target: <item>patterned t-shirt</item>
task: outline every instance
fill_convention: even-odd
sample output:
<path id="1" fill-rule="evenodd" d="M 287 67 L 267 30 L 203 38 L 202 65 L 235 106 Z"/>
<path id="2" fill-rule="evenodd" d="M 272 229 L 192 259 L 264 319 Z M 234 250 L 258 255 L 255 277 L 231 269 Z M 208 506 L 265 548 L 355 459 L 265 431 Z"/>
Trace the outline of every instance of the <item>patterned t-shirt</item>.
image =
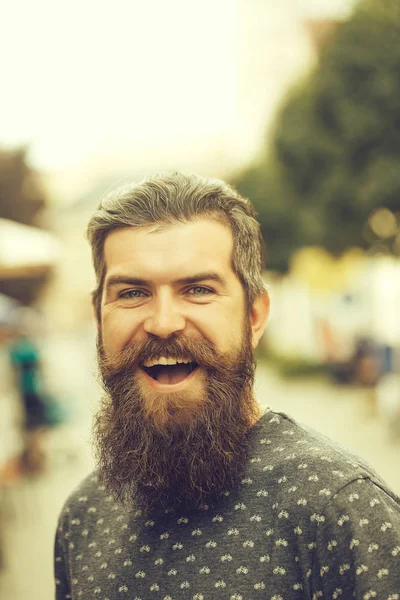
<path id="1" fill-rule="evenodd" d="M 193 511 L 161 510 L 145 515 L 138 510 L 122 506 L 102 487 L 95 473 L 88 477 L 67 501 L 60 517 L 55 550 L 56 599 L 138 600 L 276 600 L 325 599 L 400 600 L 400 501 L 368 466 L 355 456 L 319 434 L 299 425 L 285 414 L 267 411 L 250 432 L 251 447 L 246 472 L 239 486 L 231 491 L 215 506 Z"/>

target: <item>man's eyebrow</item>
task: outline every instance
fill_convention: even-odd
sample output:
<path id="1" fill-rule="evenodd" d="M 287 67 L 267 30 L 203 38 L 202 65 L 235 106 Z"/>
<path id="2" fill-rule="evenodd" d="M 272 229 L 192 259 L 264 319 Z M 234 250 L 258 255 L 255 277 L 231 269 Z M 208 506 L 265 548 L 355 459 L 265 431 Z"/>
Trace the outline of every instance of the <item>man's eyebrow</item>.
<path id="1" fill-rule="evenodd" d="M 111 287 L 124 284 L 125 285 L 150 286 L 150 281 L 134 277 L 131 277 L 123 275 L 114 275 L 106 279 L 106 288 L 111 288 Z"/>
<path id="2" fill-rule="evenodd" d="M 214 281 L 224 287 L 227 287 L 227 282 L 222 276 L 214 272 L 205 272 L 178 279 L 172 283 L 175 284 L 191 284 L 198 283 L 202 281 Z M 110 288 L 119 285 L 149 286 L 151 286 L 151 282 L 144 279 L 122 275 L 113 275 L 106 279 L 106 288 Z"/>
<path id="3" fill-rule="evenodd" d="M 225 279 L 217 273 L 213 272 L 206 272 L 202 273 L 196 274 L 195 275 L 183 278 L 181 278 L 174 282 L 178 284 L 190 284 L 197 283 L 203 281 L 213 281 L 219 284 L 224 287 L 227 287 L 227 283 Z"/>

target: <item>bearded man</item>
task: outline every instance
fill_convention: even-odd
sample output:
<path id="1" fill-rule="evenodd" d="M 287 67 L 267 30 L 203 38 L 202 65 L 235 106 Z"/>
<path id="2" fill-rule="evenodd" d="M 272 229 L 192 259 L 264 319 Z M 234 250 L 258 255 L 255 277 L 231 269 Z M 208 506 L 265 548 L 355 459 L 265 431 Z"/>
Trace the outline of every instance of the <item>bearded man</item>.
<path id="1" fill-rule="evenodd" d="M 263 242 L 252 205 L 224 182 L 176 173 L 154 177 L 112 192 L 101 203 L 87 227 L 97 281 L 93 303 L 98 329 L 99 372 L 105 393 L 93 428 L 98 467 L 69 498 L 60 516 L 55 545 L 56 600 L 83 598 L 149 600 L 228 600 L 330 598 L 400 598 L 400 501 L 364 462 L 285 415 L 268 409 L 262 414 L 253 393 L 254 353 L 268 319 L 269 299 L 262 280 Z"/>

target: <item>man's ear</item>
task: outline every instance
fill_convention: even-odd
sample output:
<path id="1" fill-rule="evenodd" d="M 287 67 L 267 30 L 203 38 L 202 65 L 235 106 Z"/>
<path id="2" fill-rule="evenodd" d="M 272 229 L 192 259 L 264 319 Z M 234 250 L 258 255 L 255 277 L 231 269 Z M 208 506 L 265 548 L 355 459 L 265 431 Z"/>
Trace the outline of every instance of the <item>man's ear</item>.
<path id="1" fill-rule="evenodd" d="M 270 300 L 268 292 L 265 290 L 255 298 L 250 313 L 250 322 L 252 334 L 252 346 L 254 350 L 256 348 L 263 333 L 270 313 Z"/>

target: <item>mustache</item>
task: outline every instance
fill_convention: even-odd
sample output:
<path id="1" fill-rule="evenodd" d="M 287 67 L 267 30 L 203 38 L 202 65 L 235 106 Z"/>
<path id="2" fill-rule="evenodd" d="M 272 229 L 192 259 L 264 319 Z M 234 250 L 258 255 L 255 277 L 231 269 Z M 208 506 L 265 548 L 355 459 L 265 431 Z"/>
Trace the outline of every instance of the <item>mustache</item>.
<path id="1" fill-rule="evenodd" d="M 166 339 L 151 338 L 125 346 L 121 351 L 111 358 L 106 357 L 103 348 L 101 338 L 97 340 L 98 351 L 101 367 L 105 373 L 118 371 L 122 375 L 126 369 L 132 370 L 132 366 L 141 367 L 143 363 L 149 360 L 155 360 L 162 356 L 169 356 L 177 358 L 187 359 L 198 364 L 201 368 L 210 369 L 218 368 L 219 354 L 212 343 L 203 338 L 190 336 L 172 336 Z"/>

